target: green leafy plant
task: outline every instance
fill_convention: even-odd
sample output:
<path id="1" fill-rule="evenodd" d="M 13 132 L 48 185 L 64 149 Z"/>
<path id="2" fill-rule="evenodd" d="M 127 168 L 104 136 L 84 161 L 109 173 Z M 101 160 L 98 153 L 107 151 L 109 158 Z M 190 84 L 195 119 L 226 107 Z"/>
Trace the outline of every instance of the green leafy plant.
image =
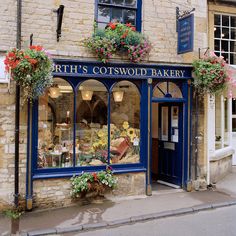
<path id="1" fill-rule="evenodd" d="M 110 166 L 108 166 L 105 171 L 102 171 L 90 173 L 82 173 L 81 175 L 72 177 L 71 180 L 72 188 L 71 192 L 71 196 L 74 198 L 82 197 L 86 195 L 86 193 L 91 192 L 96 192 L 98 195 L 105 192 L 105 191 L 110 189 L 110 190 L 115 188 L 117 183 L 117 178 L 113 175 L 112 170 Z"/>
<path id="2" fill-rule="evenodd" d="M 52 86 L 52 77 L 53 65 L 52 61 L 49 56 L 44 49 L 40 46 L 29 46 L 31 47 L 25 50 L 21 50 L 14 48 L 8 52 L 4 61 L 5 65 L 5 70 L 10 74 L 11 78 L 17 82 L 21 86 L 23 93 L 24 98 L 31 101 L 36 98 L 43 94 L 46 88 Z"/>
<path id="3" fill-rule="evenodd" d="M 16 219 L 15 220 L 20 218 L 21 215 L 25 213 L 24 212 L 22 209 L 18 208 L 11 208 L 13 209 L 8 209 L 3 212 L 4 215 L 12 219 Z"/>
<path id="4" fill-rule="evenodd" d="M 135 28 L 130 24 L 113 23 L 109 23 L 104 30 L 98 29 L 96 25 L 94 33 L 91 37 L 84 39 L 84 45 L 90 49 L 99 59 L 101 61 L 105 63 L 109 61 L 115 53 L 119 52 L 123 52 L 127 53 L 129 60 L 133 62 L 139 62 L 150 52 L 151 46 L 150 42 L 148 41 L 146 37 L 139 32 L 137 32 Z"/>
<path id="5" fill-rule="evenodd" d="M 205 56 L 201 59 L 193 61 L 193 66 L 194 80 L 193 82 L 194 86 L 198 92 L 202 94 L 206 93 L 215 94 L 221 92 L 227 87 L 227 83 L 231 81 L 231 80 L 228 73 L 227 63 L 225 61 L 223 57 L 219 57 L 214 54 L 215 53 L 210 53 L 210 55 Z"/>

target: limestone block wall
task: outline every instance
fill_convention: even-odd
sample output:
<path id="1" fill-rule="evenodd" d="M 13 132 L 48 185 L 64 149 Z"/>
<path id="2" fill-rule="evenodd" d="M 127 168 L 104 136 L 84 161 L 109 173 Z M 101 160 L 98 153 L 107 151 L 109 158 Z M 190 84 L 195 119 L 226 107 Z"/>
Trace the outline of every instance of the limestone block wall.
<path id="1" fill-rule="evenodd" d="M 203 48 L 208 46 L 207 37 L 207 0 L 143 0 L 142 17 L 142 32 L 148 36 L 152 44 L 152 50 L 150 56 L 146 59 L 145 63 L 157 63 L 178 64 L 191 63 L 194 58 L 198 57 L 198 48 Z M 30 35 L 33 33 L 33 43 L 41 45 L 51 53 L 53 57 L 66 58 L 72 58 L 88 60 L 95 59 L 93 55 L 85 48 L 82 45 L 82 40 L 92 34 L 93 29 L 95 6 L 95 0 L 48 0 L 47 2 L 39 0 L 22 0 L 22 48 L 28 47 Z M 7 203 L 12 202 L 14 189 L 14 139 L 15 129 L 14 124 L 15 110 L 15 95 L 14 91 L 15 85 L 12 83 L 9 93 L 6 85 L 0 83 L 0 194 L 0 210 L 2 202 Z M 176 19 L 175 11 L 177 6 L 182 10 L 189 10 L 195 7 L 195 29 L 194 52 L 178 55 L 176 54 L 177 46 Z M 10 48 L 16 46 L 16 0 L 5 0 L 4 4 L 0 4 L 0 55 L 2 55 Z M 46 198 L 53 203 L 52 196 L 58 196 L 58 202 L 64 197 L 68 196 L 68 180 L 41 180 L 35 181 L 36 205 L 46 207 L 43 203 Z M 26 138 L 27 132 L 26 128 L 27 114 L 27 108 L 21 106 L 20 161 L 20 192 L 22 197 L 24 197 L 25 191 L 26 152 Z M 116 193 L 136 194 L 145 192 L 145 179 L 144 174 L 121 175 L 120 190 L 118 188 Z M 65 6 L 62 27 L 62 35 L 58 43 L 56 38 L 57 14 L 53 11 L 58 8 L 61 3 Z M 54 190 L 61 191 L 53 188 L 57 188 L 59 181 L 67 183 L 63 189 L 62 193 L 54 194 Z M 200 161 L 204 166 L 204 155 L 199 155 Z M 49 188 L 51 195 L 47 195 L 47 188 Z M 205 146 L 201 146 L 203 151 Z"/>
<path id="2" fill-rule="evenodd" d="M 33 206 L 36 208 L 43 208 L 60 207 L 67 206 L 73 203 L 70 195 L 71 187 L 70 179 L 65 179 L 59 178 L 61 179 L 56 179 L 38 180 L 34 181 L 34 187 Z M 123 174 L 117 175 L 118 181 L 117 188 L 113 190 L 110 196 L 112 199 L 112 196 L 123 196 L 136 195 L 145 194 L 146 178 L 144 173 L 131 173 L 127 174 Z"/>

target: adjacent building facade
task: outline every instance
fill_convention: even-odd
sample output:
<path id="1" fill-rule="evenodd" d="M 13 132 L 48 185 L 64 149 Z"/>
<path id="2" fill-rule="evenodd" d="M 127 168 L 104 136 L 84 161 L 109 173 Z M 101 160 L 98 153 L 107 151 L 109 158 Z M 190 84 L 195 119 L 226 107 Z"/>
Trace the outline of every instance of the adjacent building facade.
<path id="1" fill-rule="evenodd" d="M 207 96 L 203 99 L 197 99 L 191 85 L 192 75 L 192 60 L 199 58 L 199 49 L 202 54 L 208 46 L 217 53 L 222 53 L 216 46 L 218 38 L 213 38 L 215 26 L 224 29 L 221 20 L 218 26 L 218 19 L 222 19 L 224 14 L 218 11 L 218 3 L 208 3 L 204 0 L 198 1 L 165 1 L 133 0 L 49 1 L 46 5 L 41 1 L 22 1 L 21 38 L 22 49 L 28 47 L 31 33 L 33 36 L 33 44 L 42 45 L 51 54 L 54 61 L 54 85 L 47 92 L 31 105 L 23 104 L 20 110 L 20 195 L 22 200 L 27 202 L 27 208 L 62 206 L 71 204 L 70 191 L 70 179 L 73 175 L 88 171 L 99 171 L 110 165 L 118 178 L 118 186 L 113 195 L 131 195 L 144 194 L 151 195 L 153 181 L 159 180 L 172 186 L 192 190 L 202 188 L 215 181 L 213 170 L 217 179 L 230 169 L 233 152 L 229 146 L 223 150 L 223 159 L 218 158 L 214 145 L 218 145 L 222 148 L 230 139 L 217 132 L 225 133 L 223 128 L 218 127 L 218 112 L 208 112 L 209 109 L 218 109 L 217 103 L 213 106 L 213 98 Z M 145 60 L 138 64 L 130 63 L 124 55 L 117 56 L 107 64 L 100 63 L 83 45 L 83 39 L 92 35 L 95 20 L 101 29 L 114 19 L 124 23 L 130 23 L 147 36 L 152 44 L 151 52 Z M 0 83 L 0 196 L 2 208 L 12 202 L 14 190 L 15 95 L 15 83 Z M 0 39 L 0 57 L 3 57 L 8 49 L 16 46 L 17 23 L 15 19 L 17 10 L 16 1 L 7 0 L 5 5 L 0 7 L 1 20 Z M 192 52 L 177 55 L 176 6 L 182 11 L 194 9 L 194 47 Z M 57 9 L 64 4 L 64 12 L 61 31 L 61 37 L 57 40 Z M 233 36 L 235 7 L 226 5 L 229 16 L 230 25 L 226 27 Z M 232 134 L 231 120 L 227 118 L 227 125 L 223 125 L 224 119 L 220 118 L 221 126 L 227 128 L 228 137 Z M 233 65 L 235 51 L 234 47 L 229 46 L 228 55 Z M 220 143 L 215 141 L 215 130 L 217 136 L 221 136 Z M 227 103 L 229 113 L 234 100 Z M 229 38 L 229 45 L 234 45 L 234 38 Z M 217 173 L 218 167 L 223 168 L 222 173 Z M 217 124 L 212 126 L 212 115 Z M 223 97 L 220 104 L 226 104 Z M 221 108 L 223 118 L 225 109 Z M 223 46 L 224 39 L 219 39 Z"/>

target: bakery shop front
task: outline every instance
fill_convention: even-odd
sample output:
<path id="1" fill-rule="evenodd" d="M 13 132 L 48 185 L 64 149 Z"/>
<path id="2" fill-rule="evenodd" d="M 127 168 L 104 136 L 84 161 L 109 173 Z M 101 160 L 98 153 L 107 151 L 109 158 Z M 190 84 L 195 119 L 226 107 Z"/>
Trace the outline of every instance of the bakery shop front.
<path id="1" fill-rule="evenodd" d="M 33 186 L 32 182 L 40 179 L 61 178 L 67 178 L 82 172 L 98 171 L 106 168 L 106 164 L 112 166 L 114 173 L 118 175 L 126 173 L 143 173 L 145 177 L 143 189 L 150 194 L 151 188 L 151 176 L 157 176 L 158 179 L 184 187 L 188 179 L 190 123 L 189 121 L 191 89 L 189 85 L 191 78 L 191 66 L 146 64 L 128 64 L 114 63 L 104 64 L 100 63 L 65 59 L 54 59 L 54 85 L 33 104 L 31 121 L 32 131 L 30 142 L 27 175 L 29 176 L 27 186 Z M 32 194 L 33 189 L 29 189 L 28 195 Z"/>

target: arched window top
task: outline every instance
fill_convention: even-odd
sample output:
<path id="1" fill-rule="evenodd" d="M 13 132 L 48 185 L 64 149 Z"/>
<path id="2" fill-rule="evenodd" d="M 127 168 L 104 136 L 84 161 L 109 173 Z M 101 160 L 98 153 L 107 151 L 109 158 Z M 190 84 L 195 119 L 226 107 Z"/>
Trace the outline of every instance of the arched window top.
<path id="1" fill-rule="evenodd" d="M 153 91 L 153 97 L 160 98 L 183 98 L 182 93 L 179 87 L 179 86 L 172 82 L 159 82 L 155 87 Z"/>

